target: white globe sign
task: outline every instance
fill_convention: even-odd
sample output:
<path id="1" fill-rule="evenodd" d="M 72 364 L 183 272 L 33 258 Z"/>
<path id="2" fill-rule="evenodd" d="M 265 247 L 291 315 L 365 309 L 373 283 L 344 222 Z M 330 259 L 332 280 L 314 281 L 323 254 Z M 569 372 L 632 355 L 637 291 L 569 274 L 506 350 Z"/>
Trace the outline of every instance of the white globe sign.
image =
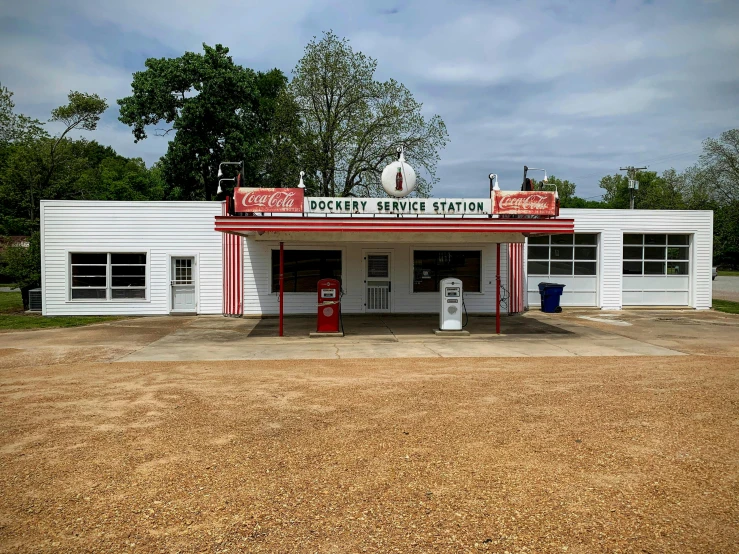
<path id="1" fill-rule="evenodd" d="M 402 153 L 401 154 L 399 160 L 391 163 L 383 170 L 381 178 L 382 185 L 387 194 L 394 197 L 406 197 L 416 189 L 416 174 L 414 170 L 406 161 Z"/>

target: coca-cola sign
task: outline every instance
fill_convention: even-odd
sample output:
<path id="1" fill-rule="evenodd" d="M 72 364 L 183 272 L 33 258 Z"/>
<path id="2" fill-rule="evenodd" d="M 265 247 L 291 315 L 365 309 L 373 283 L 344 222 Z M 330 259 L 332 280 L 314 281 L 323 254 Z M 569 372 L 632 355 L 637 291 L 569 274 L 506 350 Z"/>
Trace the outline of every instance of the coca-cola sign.
<path id="1" fill-rule="evenodd" d="M 525 215 L 548 216 L 555 216 L 556 212 L 556 201 L 554 192 L 534 191 L 495 191 L 493 199 L 493 213 L 500 215 Z"/>
<path id="2" fill-rule="evenodd" d="M 252 188 L 243 187 L 234 189 L 234 210 L 237 212 L 245 212 L 282 213 L 291 212 L 299 213 L 303 212 L 304 204 L 304 190 L 301 188 Z"/>

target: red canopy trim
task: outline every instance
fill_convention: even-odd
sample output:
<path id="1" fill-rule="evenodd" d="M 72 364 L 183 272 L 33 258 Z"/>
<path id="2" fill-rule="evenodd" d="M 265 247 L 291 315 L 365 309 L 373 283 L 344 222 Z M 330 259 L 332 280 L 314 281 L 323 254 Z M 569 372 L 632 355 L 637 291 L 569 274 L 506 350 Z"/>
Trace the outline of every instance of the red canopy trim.
<path id="1" fill-rule="evenodd" d="M 267 232 L 309 232 L 313 233 L 344 232 L 393 232 L 481 233 L 525 233 L 548 234 L 574 234 L 574 219 L 472 218 L 398 218 L 334 217 L 264 217 L 216 216 L 215 230 L 224 233 Z"/>

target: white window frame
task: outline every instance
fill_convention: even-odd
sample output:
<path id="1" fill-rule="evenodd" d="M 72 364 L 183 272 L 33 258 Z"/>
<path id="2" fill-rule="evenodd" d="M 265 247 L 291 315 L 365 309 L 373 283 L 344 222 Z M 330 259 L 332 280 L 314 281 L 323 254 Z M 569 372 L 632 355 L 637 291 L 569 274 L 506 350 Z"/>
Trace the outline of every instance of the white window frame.
<path id="1" fill-rule="evenodd" d="M 416 292 L 414 289 L 415 268 L 414 264 L 416 251 L 447 251 L 451 252 L 456 251 L 475 251 L 480 253 L 480 291 L 464 291 L 465 295 L 485 295 L 485 252 L 484 248 L 458 246 L 452 247 L 442 245 L 436 246 L 431 244 L 423 247 L 415 246 L 410 249 L 409 270 L 409 293 L 412 295 L 439 295 L 439 292 L 421 291 Z M 502 254 L 501 256 L 501 266 L 503 266 Z"/>
<path id="2" fill-rule="evenodd" d="M 552 246 L 558 246 L 552 244 L 552 235 L 548 235 L 548 244 L 543 244 L 531 243 L 530 240 L 526 242 L 526 275 L 541 277 L 547 276 L 552 277 L 594 278 L 599 277 L 599 260 L 600 234 L 595 232 L 584 232 L 572 234 L 573 240 L 572 245 L 560 245 L 560 246 L 573 248 L 573 256 L 571 260 L 554 260 L 551 256 L 551 250 Z M 572 262 L 572 272 L 569 274 L 555 274 L 551 273 L 551 265 L 552 261 Z M 595 263 L 595 274 L 580 275 L 575 274 L 575 262 Z M 538 246 L 548 248 L 548 257 L 546 260 L 541 258 L 530 258 L 528 250 L 530 246 L 536 247 Z M 530 273 L 528 265 L 530 261 L 548 263 L 548 273 Z M 576 248 L 592 248 L 595 252 L 595 259 L 578 259 L 576 256 Z M 593 235 L 597 238 L 595 244 L 583 244 L 579 245 L 574 242 L 577 235 Z"/>
<path id="3" fill-rule="evenodd" d="M 66 262 L 66 281 L 65 285 L 67 298 L 66 303 L 73 303 L 145 303 L 150 302 L 151 251 L 147 249 L 143 250 L 132 248 L 119 249 L 83 248 L 65 250 Z M 106 264 L 106 284 L 105 288 L 106 298 L 86 298 L 72 299 L 72 254 L 103 254 L 107 255 Z M 136 287 L 136 290 L 145 290 L 145 298 L 112 298 L 112 289 L 124 289 L 130 287 L 112 287 L 112 265 L 111 254 L 146 254 L 146 264 L 114 264 L 117 265 L 133 265 L 138 266 L 145 265 L 145 287 Z M 103 265 L 101 264 L 74 264 L 78 265 Z M 83 289 L 88 287 L 75 287 L 79 289 Z M 100 287 L 89 287 L 90 288 L 102 288 Z"/>
<path id="4" fill-rule="evenodd" d="M 639 232 L 623 231 L 621 241 L 622 245 L 621 252 L 621 277 L 691 277 L 693 265 L 692 255 L 693 233 L 683 232 L 673 232 L 669 233 L 655 232 Z M 665 253 L 665 258 L 660 260 L 646 260 L 645 255 L 644 248 L 659 248 L 663 245 L 649 245 L 645 244 L 645 237 L 647 234 L 654 235 L 664 235 L 666 239 L 664 247 Z M 665 273 L 656 274 L 652 273 L 648 274 L 644 272 L 644 264 L 651 261 L 654 262 L 665 262 Z M 667 256 L 667 252 L 670 247 L 687 249 L 687 258 L 676 260 L 669 260 Z M 674 274 L 667 273 L 668 266 L 669 262 L 688 263 L 688 268 L 686 273 Z M 631 246 L 642 248 L 642 253 L 641 260 L 624 257 L 623 249 Z M 638 274 L 634 273 L 624 273 L 623 266 L 624 262 L 638 262 L 639 260 L 642 265 L 642 272 Z M 687 244 L 673 245 L 669 244 L 669 236 L 688 236 Z M 641 245 L 625 243 L 625 235 L 642 235 L 642 240 Z"/>

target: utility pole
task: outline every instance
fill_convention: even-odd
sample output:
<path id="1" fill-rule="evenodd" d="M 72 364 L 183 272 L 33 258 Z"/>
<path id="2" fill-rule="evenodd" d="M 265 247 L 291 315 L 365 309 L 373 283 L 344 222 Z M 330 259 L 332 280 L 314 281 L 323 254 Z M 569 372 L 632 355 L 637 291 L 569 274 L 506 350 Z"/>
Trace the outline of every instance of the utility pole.
<path id="1" fill-rule="evenodd" d="M 621 167 L 620 170 L 623 171 L 627 171 L 628 181 L 628 186 L 630 194 L 630 209 L 634 210 L 634 200 L 635 190 L 638 190 L 639 183 L 636 179 L 636 175 L 637 171 L 649 169 L 646 167 L 640 167 L 628 166 L 626 167 Z"/>

